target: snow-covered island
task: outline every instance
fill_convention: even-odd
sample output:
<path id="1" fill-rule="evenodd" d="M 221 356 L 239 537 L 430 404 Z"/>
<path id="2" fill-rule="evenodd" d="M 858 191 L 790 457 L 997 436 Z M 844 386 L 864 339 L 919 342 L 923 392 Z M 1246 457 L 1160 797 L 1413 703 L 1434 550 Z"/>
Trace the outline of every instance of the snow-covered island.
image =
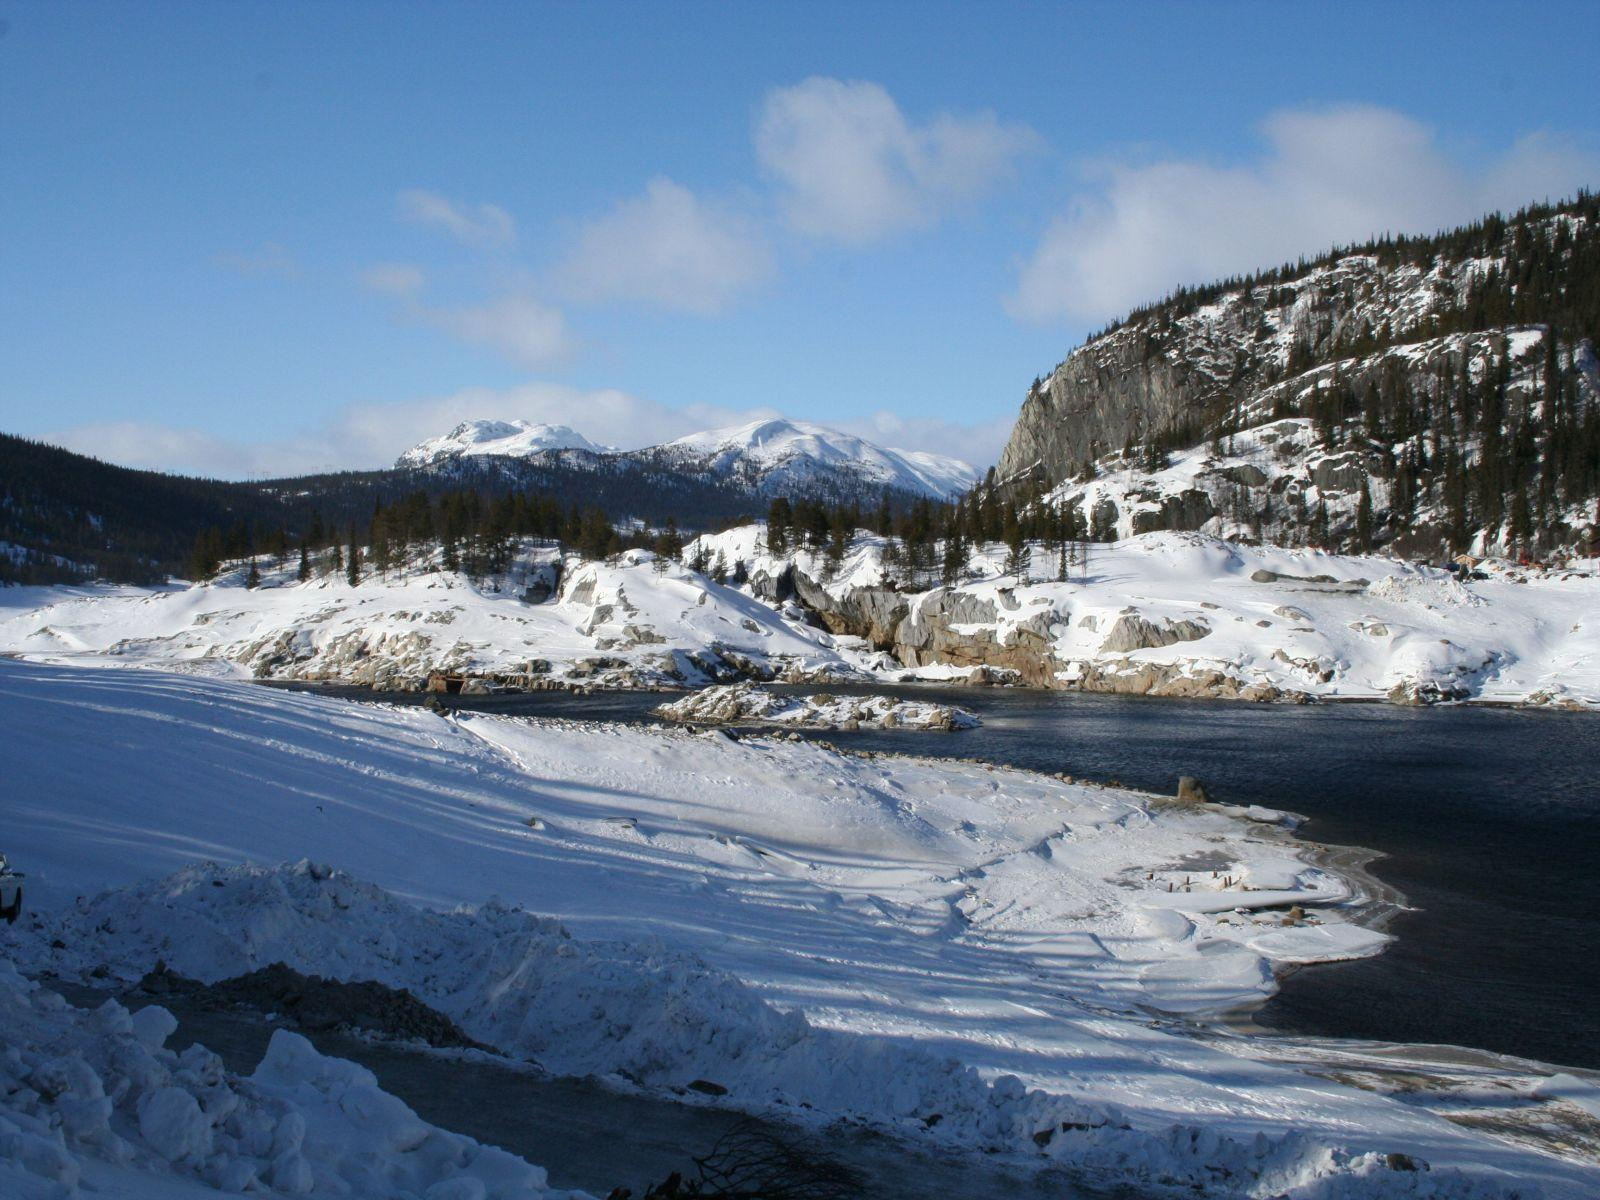
<path id="1" fill-rule="evenodd" d="M 901 700 L 885 695 L 783 695 L 746 683 L 712 686 L 656 708 L 652 714 L 665 721 L 714 725 L 756 724 L 813 729 L 903 729 L 953 731 L 977 727 L 982 722 L 976 715 L 956 707 L 925 701 Z"/>
<path id="2" fill-rule="evenodd" d="M 305 973 L 405 988 L 479 1042 L 547 1069 L 672 1094 L 702 1080 L 725 1105 L 818 1127 L 845 1118 L 914 1144 L 1155 1196 L 1575 1198 L 1594 1193 L 1600 1168 L 1487 1132 L 1482 1121 L 1567 1120 L 1593 1097 L 1584 1084 L 1508 1067 L 1461 1121 L 1447 1088 L 1425 1103 L 1354 1085 L 1247 1036 L 1201 1035 L 1190 1021 L 1259 1002 L 1283 967 L 1380 952 L 1386 937 L 1359 924 L 1361 879 L 1332 869 L 1273 812 L 1190 803 L 975 763 L 848 755 L 805 741 L 357 704 L 225 679 L 0 661 L 7 852 L 29 874 L 29 912 L 0 935 L 0 954 L 23 972 L 123 987 L 156 966 L 210 983 L 280 962 Z M 419 1122 L 363 1075 L 282 1034 L 253 1080 L 225 1074 L 201 1051 L 167 1055 L 160 1012 L 74 1014 L 0 967 L 9 1005 L 0 1110 L 0 1178 L 10 1196 L 70 1194 L 73 1183 L 134 1197 L 254 1181 L 264 1194 L 540 1196 L 538 1172 Z M 369 1178 L 374 1153 L 401 1166 Z"/>

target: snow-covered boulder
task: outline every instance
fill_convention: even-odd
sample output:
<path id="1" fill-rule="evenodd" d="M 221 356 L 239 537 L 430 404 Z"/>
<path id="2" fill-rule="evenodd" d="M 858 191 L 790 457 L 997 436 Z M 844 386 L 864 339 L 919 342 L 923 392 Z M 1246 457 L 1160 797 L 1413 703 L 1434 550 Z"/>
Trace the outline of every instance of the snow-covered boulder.
<path id="1" fill-rule="evenodd" d="M 882 729 L 959 730 L 977 727 L 981 722 L 973 713 L 951 706 L 879 695 L 784 695 L 745 683 L 711 687 L 654 709 L 654 715 L 666 721 L 716 725 L 757 724 L 816 729 Z"/>

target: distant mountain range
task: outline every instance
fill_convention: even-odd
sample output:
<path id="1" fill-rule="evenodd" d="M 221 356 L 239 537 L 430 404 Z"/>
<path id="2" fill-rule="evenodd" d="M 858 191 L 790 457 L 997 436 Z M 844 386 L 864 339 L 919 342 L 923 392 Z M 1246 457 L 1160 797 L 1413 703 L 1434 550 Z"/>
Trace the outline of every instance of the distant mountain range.
<path id="1" fill-rule="evenodd" d="M 699 434 L 628 453 L 599 445 L 571 428 L 520 421 L 468 421 L 409 450 L 390 469 L 252 482 L 205 480 L 123 468 L 44 444 L 0 434 L 0 581 L 47 582 L 98 577 L 148 583 L 181 571 L 197 537 L 208 528 L 242 531 L 230 541 L 294 540 L 319 523 L 330 529 L 364 528 L 377 504 L 389 505 L 418 490 L 433 496 L 459 489 L 492 496 L 515 491 L 551 496 L 565 509 L 600 509 L 616 520 L 635 518 L 654 524 L 673 518 L 686 529 L 704 528 L 761 515 L 776 495 L 875 505 L 887 493 L 897 503 L 956 495 L 978 479 L 972 466 L 940 456 L 887 449 L 821 426 L 775 419 Z"/>
<path id="2" fill-rule="evenodd" d="M 473 420 L 461 423 L 446 434 L 426 440 L 399 456 L 396 468 L 437 473 L 481 472 L 497 460 L 502 470 L 515 472 L 519 463 L 546 470 L 560 466 L 578 469 L 663 472 L 752 496 L 809 495 L 846 500 L 875 500 L 883 491 L 942 500 L 963 494 L 979 480 L 979 472 L 967 462 L 939 455 L 880 447 L 861 438 L 811 423 L 781 419 L 769 419 L 692 434 L 661 445 L 626 452 L 599 445 L 569 427 L 520 421 Z"/>

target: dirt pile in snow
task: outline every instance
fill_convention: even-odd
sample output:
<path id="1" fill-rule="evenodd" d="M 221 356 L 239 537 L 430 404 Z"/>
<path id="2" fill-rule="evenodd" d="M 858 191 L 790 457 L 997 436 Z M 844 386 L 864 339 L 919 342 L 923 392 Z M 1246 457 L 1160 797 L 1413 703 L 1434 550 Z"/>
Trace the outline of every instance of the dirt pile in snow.
<path id="1" fill-rule="evenodd" d="M 416 998 L 409 991 L 370 980 L 346 982 L 303 973 L 278 962 L 240 976 L 207 984 L 174 972 L 161 961 L 137 983 L 137 991 L 150 996 L 180 996 L 190 1005 L 212 1008 L 246 1008 L 279 1015 L 301 1028 L 313 1031 L 367 1032 L 391 1039 L 422 1042 L 435 1047 L 492 1049 L 467 1037 L 450 1019 Z"/>

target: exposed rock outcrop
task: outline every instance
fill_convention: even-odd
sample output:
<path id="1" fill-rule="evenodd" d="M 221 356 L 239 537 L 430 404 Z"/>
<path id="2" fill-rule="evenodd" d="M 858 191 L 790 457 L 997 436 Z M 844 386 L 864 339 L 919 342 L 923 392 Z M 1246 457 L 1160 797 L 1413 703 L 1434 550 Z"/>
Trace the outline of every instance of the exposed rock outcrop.
<path id="1" fill-rule="evenodd" d="M 1190 530 L 1358 550 L 1386 544 L 1409 554 L 1483 547 L 1583 550 L 1598 488 L 1593 471 L 1574 489 L 1566 463 L 1586 438 L 1583 411 L 1600 401 L 1600 364 L 1584 323 L 1571 320 L 1573 297 L 1589 290 L 1600 254 L 1600 219 L 1590 198 L 1396 247 L 1378 243 L 1237 283 L 1190 290 L 1142 310 L 1077 349 L 1029 389 L 996 471 L 1001 487 L 1022 495 L 1041 485 L 1095 535 Z M 1476 469 L 1498 483 L 1497 494 L 1464 501 L 1449 490 L 1461 469 Z M 1541 489 L 1545 511 L 1518 515 L 1519 494 Z M 1482 461 L 1520 444 L 1518 464 Z M 1560 502 L 1550 503 L 1553 480 L 1569 478 Z"/>

